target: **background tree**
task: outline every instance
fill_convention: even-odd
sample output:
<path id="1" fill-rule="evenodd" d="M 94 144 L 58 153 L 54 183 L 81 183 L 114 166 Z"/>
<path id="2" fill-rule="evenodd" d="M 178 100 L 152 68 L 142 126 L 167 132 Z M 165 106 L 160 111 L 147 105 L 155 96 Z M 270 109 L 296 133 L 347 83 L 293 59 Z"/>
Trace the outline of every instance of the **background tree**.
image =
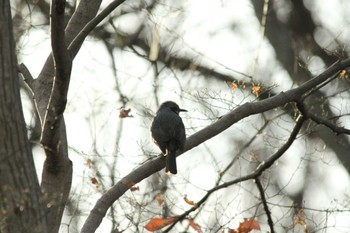
<path id="1" fill-rule="evenodd" d="M 286 232 L 304 231 L 323 232 L 347 231 L 350 226 L 344 219 L 348 214 L 349 152 L 348 66 L 348 23 L 345 16 L 349 13 L 346 1 L 315 3 L 311 1 L 224 1 L 218 2 L 114 1 L 110 3 L 99 1 L 68 1 L 54 0 L 33 2 L 23 1 L 11 1 L 13 28 L 11 22 L 9 2 L 5 1 L 1 22 L 1 62 L 1 83 L 1 148 L 1 183 L 1 232 L 59 232 L 93 232 L 100 226 L 101 232 L 163 230 L 209 232 L 233 231 L 242 232 L 255 231 Z M 190 112 L 184 118 L 188 138 L 184 155 L 178 158 L 179 175 L 170 177 L 163 174 L 164 159 L 149 138 L 149 127 L 154 111 L 161 102 L 170 99 L 174 100 Z M 16 53 L 21 64 L 18 68 L 27 85 L 18 81 Z M 23 115 L 27 122 L 28 140 L 24 128 Z M 23 111 L 20 104 L 19 85 L 22 91 Z M 11 31 L 15 32 L 16 52 Z"/>

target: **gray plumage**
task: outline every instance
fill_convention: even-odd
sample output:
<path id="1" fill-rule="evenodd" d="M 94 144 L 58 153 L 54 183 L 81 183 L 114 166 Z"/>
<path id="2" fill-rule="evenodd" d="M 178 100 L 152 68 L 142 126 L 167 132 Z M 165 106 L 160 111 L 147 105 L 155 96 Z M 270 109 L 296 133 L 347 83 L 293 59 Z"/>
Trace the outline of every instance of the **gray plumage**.
<path id="1" fill-rule="evenodd" d="M 185 128 L 181 118 L 178 114 L 182 111 L 186 111 L 188 110 L 180 109 L 176 102 L 168 101 L 161 104 L 153 120 L 151 127 L 151 131 L 152 137 L 154 141 L 158 146 L 166 157 L 166 172 L 169 172 L 173 174 L 177 174 L 176 157 L 176 151 L 184 149 L 186 139 Z"/>

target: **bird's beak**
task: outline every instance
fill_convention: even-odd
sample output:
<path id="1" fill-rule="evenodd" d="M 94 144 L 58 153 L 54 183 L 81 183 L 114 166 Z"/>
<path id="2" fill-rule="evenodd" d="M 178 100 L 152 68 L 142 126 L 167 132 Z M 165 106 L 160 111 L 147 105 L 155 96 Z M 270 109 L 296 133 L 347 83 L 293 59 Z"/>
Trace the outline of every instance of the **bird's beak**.
<path id="1" fill-rule="evenodd" d="M 187 112 L 187 110 L 183 109 L 179 109 L 179 112 Z"/>

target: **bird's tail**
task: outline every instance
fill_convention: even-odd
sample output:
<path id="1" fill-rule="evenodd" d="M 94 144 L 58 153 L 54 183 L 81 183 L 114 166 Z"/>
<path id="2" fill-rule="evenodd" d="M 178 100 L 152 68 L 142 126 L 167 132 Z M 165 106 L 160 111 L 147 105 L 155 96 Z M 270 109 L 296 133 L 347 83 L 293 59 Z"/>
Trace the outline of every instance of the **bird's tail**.
<path id="1" fill-rule="evenodd" d="M 177 174 L 176 157 L 176 150 L 170 150 L 172 151 L 167 151 L 166 158 L 166 170 L 165 168 L 166 173 Z"/>

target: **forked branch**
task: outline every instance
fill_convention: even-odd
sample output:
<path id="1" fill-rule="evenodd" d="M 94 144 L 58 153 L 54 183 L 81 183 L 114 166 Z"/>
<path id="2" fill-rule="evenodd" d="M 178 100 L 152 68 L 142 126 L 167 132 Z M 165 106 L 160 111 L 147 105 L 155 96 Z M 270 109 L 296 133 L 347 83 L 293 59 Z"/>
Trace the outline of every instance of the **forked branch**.
<path id="1" fill-rule="evenodd" d="M 303 100 L 304 95 L 311 91 L 315 87 L 325 82 L 329 79 L 340 73 L 344 69 L 350 67 L 350 59 L 336 62 L 321 74 L 305 83 L 297 88 L 287 91 L 261 101 L 252 103 L 245 103 L 222 117 L 216 122 L 206 127 L 188 138 L 183 153 L 199 145 L 209 139 L 219 134 L 240 120 L 251 115 L 264 112 L 292 102 L 297 102 Z M 107 211 L 113 203 L 117 200 L 133 185 L 139 182 L 163 168 L 165 164 L 164 156 L 160 156 L 155 159 L 151 160 L 128 174 L 102 196 L 95 205 L 84 224 L 81 232 L 85 233 L 94 232 L 100 224 Z M 302 116 L 297 121 L 297 123 L 288 140 L 275 154 L 261 164 L 254 173 L 234 180 L 215 187 L 212 192 L 246 180 L 254 179 L 259 176 L 274 163 L 277 159 L 281 157 L 295 139 L 306 118 Z M 203 203 L 209 196 L 210 190 L 204 198 L 203 196 Z M 190 212 L 196 210 L 191 208 Z M 183 214 L 189 214 L 187 212 Z"/>

